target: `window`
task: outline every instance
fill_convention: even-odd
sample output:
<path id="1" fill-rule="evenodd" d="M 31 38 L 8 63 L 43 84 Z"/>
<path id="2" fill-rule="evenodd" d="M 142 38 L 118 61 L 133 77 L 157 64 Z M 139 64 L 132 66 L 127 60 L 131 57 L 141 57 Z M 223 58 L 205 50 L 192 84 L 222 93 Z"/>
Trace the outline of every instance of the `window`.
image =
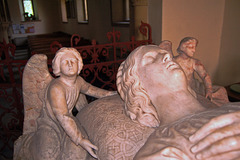
<path id="1" fill-rule="evenodd" d="M 65 0 L 61 0 L 61 6 L 62 16 L 62 20 L 63 22 L 67 22 L 67 16 L 66 9 L 66 5 Z"/>
<path id="2" fill-rule="evenodd" d="M 9 9 L 8 8 L 8 4 L 6 0 L 0 0 L 0 23 L 3 22 L 7 22 L 11 21 L 10 16 Z"/>
<path id="3" fill-rule="evenodd" d="M 32 0 L 22 0 L 23 4 L 23 8 L 24 16 L 25 21 L 34 20 L 36 20 L 36 16 L 34 11 L 33 2 Z"/>
<path id="4" fill-rule="evenodd" d="M 64 22 L 68 22 L 68 19 L 73 18 L 77 18 L 77 21 L 80 23 L 88 23 L 88 11 L 87 0 L 61 0 L 61 5 L 62 17 L 62 21 Z"/>
<path id="5" fill-rule="evenodd" d="M 120 24 L 124 25 L 129 24 L 130 20 L 130 7 L 129 0 L 111 0 L 111 12 L 112 24 L 115 25 L 122 25 Z"/>
<path id="6" fill-rule="evenodd" d="M 66 7 L 67 17 L 69 19 L 74 19 L 76 17 L 75 12 L 75 1 L 73 0 L 65 0 Z"/>
<path id="7" fill-rule="evenodd" d="M 77 0 L 77 14 L 78 22 L 83 23 L 89 22 L 88 21 L 88 13 L 87 0 Z"/>

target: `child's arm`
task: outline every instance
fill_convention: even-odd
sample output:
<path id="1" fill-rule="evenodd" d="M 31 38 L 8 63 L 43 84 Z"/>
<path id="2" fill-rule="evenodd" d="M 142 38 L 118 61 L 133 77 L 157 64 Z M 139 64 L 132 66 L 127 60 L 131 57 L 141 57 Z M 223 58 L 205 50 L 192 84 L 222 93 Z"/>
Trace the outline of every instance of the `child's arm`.
<path id="1" fill-rule="evenodd" d="M 49 88 L 48 95 L 47 97 L 50 104 L 53 112 L 58 121 L 66 133 L 70 138 L 76 145 L 80 145 L 86 150 L 94 157 L 97 158 L 97 156 L 94 152 L 94 150 L 97 150 L 97 147 L 91 143 L 88 139 L 85 139 L 82 135 L 82 134 L 78 128 L 76 123 L 69 112 L 66 100 L 65 90 L 64 87 L 60 86 L 55 84 L 54 86 L 50 86 Z"/>
<path id="2" fill-rule="evenodd" d="M 90 96 L 98 98 L 100 98 L 113 95 L 117 94 L 117 92 L 115 91 L 110 91 L 96 87 L 87 82 L 81 77 L 79 76 L 77 80 L 79 82 L 77 82 L 80 86 L 81 84 L 81 93 L 83 93 Z"/>
<path id="3" fill-rule="evenodd" d="M 206 98 L 212 99 L 212 84 L 211 79 L 204 66 L 201 62 L 202 61 L 196 60 L 195 61 L 195 67 L 194 69 L 203 81 L 205 86 L 205 91 L 206 95 L 205 93 Z"/>

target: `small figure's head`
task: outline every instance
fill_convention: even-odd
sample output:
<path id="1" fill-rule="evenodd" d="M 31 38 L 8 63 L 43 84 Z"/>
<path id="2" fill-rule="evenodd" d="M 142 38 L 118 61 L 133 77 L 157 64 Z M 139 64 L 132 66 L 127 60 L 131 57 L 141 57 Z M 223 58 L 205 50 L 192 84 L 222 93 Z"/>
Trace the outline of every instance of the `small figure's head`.
<path id="1" fill-rule="evenodd" d="M 119 68 L 117 76 L 117 88 L 119 93 L 121 97 L 125 102 L 125 109 L 127 113 L 131 119 L 136 120 L 141 124 L 146 126 L 155 127 L 159 125 L 160 121 L 154 104 L 152 100 L 157 97 L 166 95 L 169 93 L 174 93 L 175 91 L 185 87 L 187 89 L 187 84 L 185 75 L 183 71 L 179 65 L 172 60 L 172 55 L 169 51 L 161 49 L 159 46 L 153 45 L 148 45 L 144 46 L 141 46 L 135 49 L 121 65 Z"/>
<path id="2" fill-rule="evenodd" d="M 172 57 L 173 56 L 172 47 L 172 42 L 168 40 L 163 40 L 159 45 L 160 48 L 167 51 L 171 53 Z"/>
<path id="3" fill-rule="evenodd" d="M 66 75 L 67 76 L 73 76 L 77 75 L 81 72 L 83 65 L 82 58 L 79 52 L 74 48 L 66 48 L 64 47 L 57 51 L 57 52 L 52 62 L 53 73 L 57 76 L 59 76 L 62 74 Z"/>
<path id="4" fill-rule="evenodd" d="M 177 52 L 183 54 L 185 54 L 190 57 L 193 57 L 194 53 L 195 53 L 198 42 L 199 41 L 195 38 L 191 37 L 187 37 L 183 38 L 180 42 L 178 49 L 177 47 Z"/>

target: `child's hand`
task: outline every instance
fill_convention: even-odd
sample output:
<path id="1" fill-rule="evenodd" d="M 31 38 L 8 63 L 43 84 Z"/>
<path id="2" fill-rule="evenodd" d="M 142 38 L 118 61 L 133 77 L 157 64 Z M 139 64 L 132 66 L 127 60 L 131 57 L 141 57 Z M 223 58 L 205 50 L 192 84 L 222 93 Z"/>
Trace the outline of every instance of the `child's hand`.
<path id="1" fill-rule="evenodd" d="M 83 139 L 85 138 L 81 139 L 79 143 L 83 148 L 89 152 L 89 154 L 91 154 L 94 158 L 98 158 L 95 152 L 94 151 L 94 150 L 98 150 L 97 146 L 93 145 L 88 139 Z"/>
<path id="2" fill-rule="evenodd" d="M 210 100 L 212 100 L 212 90 L 206 89 L 206 93 L 205 97 L 209 99 Z"/>

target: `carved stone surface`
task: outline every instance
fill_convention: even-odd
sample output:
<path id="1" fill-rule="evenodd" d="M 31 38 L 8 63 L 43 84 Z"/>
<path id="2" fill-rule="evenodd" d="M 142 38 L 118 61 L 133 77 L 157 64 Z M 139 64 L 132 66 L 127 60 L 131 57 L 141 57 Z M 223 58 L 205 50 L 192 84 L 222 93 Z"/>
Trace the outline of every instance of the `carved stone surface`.
<path id="1" fill-rule="evenodd" d="M 228 121 L 224 121 L 213 127 L 220 127 L 226 124 L 234 123 L 233 128 L 227 128 L 228 132 L 222 132 L 226 130 L 217 129 L 214 137 L 220 134 L 226 136 L 230 135 L 230 140 L 235 144 L 239 144 L 238 140 L 239 114 L 239 103 L 232 107 L 229 103 L 224 107 L 219 108 L 205 97 L 201 96 L 196 99 L 189 89 L 186 77 L 183 70 L 177 63 L 172 60 L 171 50 L 166 50 L 166 45 L 160 45 L 160 47 L 153 45 L 139 47 L 133 51 L 125 61 L 120 65 L 117 77 L 117 85 L 122 101 L 117 96 L 101 99 L 92 103 L 81 111 L 78 118 L 83 123 L 90 138 L 99 148 L 97 153 L 100 159 L 131 159 L 137 150 L 139 152 L 134 159 L 178 159 L 187 160 L 194 159 L 199 153 L 191 151 L 192 147 L 198 143 L 190 142 L 189 137 L 198 132 L 201 127 L 217 116 L 227 113 L 236 113 L 235 117 L 231 115 Z M 217 145 L 216 152 L 217 156 L 221 156 L 221 152 L 226 152 L 235 150 L 236 146 L 228 147 L 229 140 L 220 137 L 215 141 L 219 142 L 221 149 Z M 141 147 L 148 136 L 148 133 L 144 139 L 142 133 L 146 133 L 143 128 L 139 128 L 140 124 L 143 126 L 158 127 L 148 139 L 148 140 L 139 151 L 136 144 L 138 139 Z M 215 145 L 211 144 L 211 141 L 199 140 L 208 145 L 214 149 Z M 134 140 L 129 132 L 133 131 L 134 135 L 138 135 Z M 149 134 L 154 130 L 150 128 L 146 128 Z M 133 127 L 129 129 L 128 124 Z M 229 157 L 234 158 L 234 154 Z M 227 145 L 220 145 L 222 143 Z M 88 117 L 94 117 L 93 119 Z"/>
<path id="2" fill-rule="evenodd" d="M 78 76 L 79 67 L 75 55 L 65 55 L 60 60 L 61 67 L 53 67 L 55 75 L 60 75 L 60 78 L 52 79 L 47 86 L 45 82 L 41 88 L 45 92 L 37 91 L 38 87 L 32 88 L 31 86 L 24 88 L 29 90 L 33 89 L 34 92 L 23 92 L 31 97 L 31 93 L 40 94 L 44 93 L 44 98 L 34 96 L 43 100 L 43 105 L 41 113 L 37 119 L 36 131 L 24 134 L 16 141 L 14 154 L 16 159 L 63 159 L 92 159 L 85 150 L 95 157 L 94 149 L 99 159 L 107 160 L 124 159 L 132 159 L 138 151 L 135 159 L 172 159 L 172 158 L 188 160 L 193 160 L 198 156 L 202 157 L 199 152 L 190 148 L 199 144 L 190 137 L 195 135 L 203 144 L 212 147 L 211 152 L 215 154 L 219 157 L 226 152 L 225 157 L 229 157 L 233 159 L 238 156 L 235 152 L 240 149 L 240 131 L 239 104 L 234 105 L 228 104 L 224 107 L 216 108 L 214 104 L 205 97 L 198 95 L 198 101 L 189 88 L 189 83 L 183 70 L 178 63 L 173 60 L 171 49 L 167 48 L 172 45 L 167 41 L 158 46 L 154 45 L 141 46 L 135 49 L 120 66 L 117 75 L 117 88 L 120 95 L 115 95 L 115 92 L 105 91 L 90 85 Z M 79 111 L 77 117 L 72 116 L 72 110 L 78 100 L 79 92 L 99 98 L 101 98 L 89 104 L 79 103 L 86 107 L 76 107 Z M 217 143 L 213 145 L 211 136 L 206 141 L 201 131 L 204 124 L 214 122 L 207 133 L 213 134 Z M 30 85 L 39 84 L 36 79 L 30 77 Z M 226 121 L 223 116 L 212 121 L 214 117 L 221 115 L 226 113 L 228 115 Z M 40 67 L 29 60 L 29 67 Z M 30 118 L 27 121 L 35 120 Z M 36 72 L 40 74 L 45 72 Z M 214 131 L 210 129 L 214 127 Z M 84 101 L 87 99 L 80 99 Z M 31 107 L 25 109 L 31 109 Z"/>
<path id="3" fill-rule="evenodd" d="M 38 159 L 59 160 L 72 159 L 70 160 L 79 159 L 86 159 L 87 153 L 88 152 L 94 157 L 96 157 L 94 150 L 98 148 L 87 139 L 87 136 L 78 120 L 71 114 L 74 107 L 79 111 L 87 104 L 85 94 L 98 98 L 116 94 L 116 92 L 104 90 L 93 86 L 85 81 L 82 77 L 78 76 L 83 66 L 81 55 L 75 48 L 61 48 L 56 54 L 55 58 L 53 60 L 53 73 L 58 77 L 54 79 L 48 71 L 47 63 L 47 59 L 45 55 L 34 55 L 28 62 L 25 68 L 23 78 L 24 112 L 25 110 L 24 129 L 23 135 L 15 142 L 14 155 L 14 159 L 22 159 L 27 160 Z"/>
<path id="4" fill-rule="evenodd" d="M 152 127 L 167 123 L 181 117 L 186 114 L 184 110 L 188 108 L 195 111 L 204 109 L 189 92 L 187 95 L 190 100 L 194 100 L 191 107 L 183 105 L 186 108 L 180 112 L 180 108 L 175 110 L 180 113 L 172 112 L 170 116 L 167 111 L 168 105 L 163 103 L 169 99 L 167 96 L 161 99 L 161 103 L 157 102 L 155 98 L 163 94 L 165 91 L 178 86 L 177 91 L 188 90 L 184 73 L 179 65 L 172 61 L 170 52 L 163 50 L 157 46 L 151 45 L 140 47 L 133 51 L 127 59 L 120 65 L 117 77 L 117 87 L 121 97 L 124 101 L 121 100 L 119 96 L 109 97 L 92 102 L 79 113 L 77 117 L 83 125 L 90 139 L 99 149 L 97 152 L 99 159 L 132 159 L 135 154 L 143 145 L 148 137 L 154 130 Z M 153 74 L 150 72 L 145 72 L 144 70 L 149 68 L 154 67 Z M 163 76 L 169 76 L 174 79 L 169 83 L 168 78 Z M 168 43 L 160 46 L 165 48 Z M 163 67 L 162 69 L 158 69 L 157 67 Z M 160 83 L 164 83 L 161 85 L 163 88 L 160 87 Z M 167 83 L 169 86 L 164 87 Z M 142 75 L 145 75 L 146 80 Z M 153 98 L 155 103 L 152 102 Z M 174 78 L 175 75 L 178 78 Z M 159 113 L 160 109 L 162 113 Z M 149 84 L 153 86 L 148 86 Z M 185 95 L 182 96 L 186 98 Z"/>
<path id="5" fill-rule="evenodd" d="M 50 82 L 53 78 L 50 74 L 48 70 L 48 68 L 46 64 L 47 58 L 45 55 L 37 55 L 36 58 L 32 58 L 30 59 L 25 67 L 23 77 L 23 90 L 24 110 L 24 120 L 23 133 L 25 134 L 33 132 L 35 132 L 37 128 L 36 120 L 39 116 L 42 110 L 42 108 L 44 100 L 45 89 L 46 87 Z M 32 96 L 27 96 L 30 95 Z"/>
<path id="6" fill-rule="evenodd" d="M 184 117 L 177 121 L 170 124 L 161 126 L 157 128 L 155 132 L 150 136 L 144 146 L 138 152 L 134 159 L 138 160 L 147 159 L 155 159 L 157 158 L 163 160 L 177 159 L 180 160 L 196 160 L 195 154 L 193 154 L 190 150 L 193 145 L 193 143 L 189 141 L 189 137 L 193 134 L 211 119 L 218 116 L 228 113 L 235 112 L 240 110 L 240 103 L 236 103 L 234 104 L 230 104 L 217 108 L 201 112 L 201 113 L 194 114 Z"/>
<path id="7" fill-rule="evenodd" d="M 181 40 L 181 41 L 177 50 L 178 54 L 180 54 L 173 58 L 177 61 L 184 71 L 189 85 L 198 95 L 206 96 L 208 98 L 212 100 L 212 102 L 219 106 L 229 102 L 226 90 L 225 88 L 220 86 L 212 85 L 211 77 L 210 77 L 201 61 L 195 58 L 194 57 L 194 53 L 195 54 L 198 41 L 196 38 L 192 37 L 186 37 Z M 202 81 L 201 83 L 195 76 L 194 73 L 195 73 L 199 76 Z"/>
<path id="8" fill-rule="evenodd" d="M 124 103 L 118 95 L 114 95 L 116 96 L 111 96 L 97 100 L 91 103 L 80 112 L 77 117 L 80 121 L 88 134 L 89 138 L 94 144 L 98 146 L 97 154 L 99 159 L 105 160 L 109 160 L 126 159 L 131 160 L 139 149 L 143 146 L 148 137 L 155 129 L 147 127 L 146 126 L 142 126 L 138 123 L 131 120 L 125 113 L 124 107 Z"/>

